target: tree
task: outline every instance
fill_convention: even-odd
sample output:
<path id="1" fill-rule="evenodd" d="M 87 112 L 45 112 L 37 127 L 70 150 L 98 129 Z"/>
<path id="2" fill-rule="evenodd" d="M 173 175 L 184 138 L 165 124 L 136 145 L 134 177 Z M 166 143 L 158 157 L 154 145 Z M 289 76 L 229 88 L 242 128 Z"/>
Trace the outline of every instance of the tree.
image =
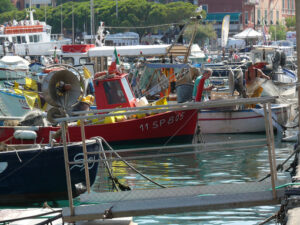
<path id="1" fill-rule="evenodd" d="M 123 27 L 126 29 L 120 28 L 110 28 L 110 33 L 114 33 L 128 31 L 138 32 L 141 37 L 145 33 L 154 32 L 158 31 L 163 32 L 169 28 L 171 23 L 182 23 L 191 17 L 195 15 L 196 6 L 186 2 L 175 2 L 164 4 L 152 2 L 148 2 L 147 0 L 118 0 L 118 8 L 116 6 L 116 0 L 94 0 L 95 26 L 96 30 L 100 21 L 103 21 L 107 27 Z M 74 7 L 74 27 L 76 31 L 85 31 L 90 32 L 90 2 L 81 0 L 73 0 L 73 4 L 69 0 L 59 0 L 56 2 L 60 5 L 56 7 L 49 7 L 37 9 L 34 15 L 35 19 L 42 21 L 45 19 L 45 10 L 47 15 L 47 24 L 52 25 L 52 33 L 61 33 L 61 22 L 63 23 L 63 28 L 70 34 L 72 31 L 72 4 Z M 7 11 L 6 8 L 5 12 L 0 14 L 0 24 L 14 19 L 18 20 L 25 19 L 26 11 Z M 138 28 L 136 27 L 144 27 L 149 25 L 149 28 Z M 170 24 L 166 26 L 157 26 L 163 24 Z M 63 21 L 61 21 L 61 10 L 62 8 L 62 15 Z M 116 13 L 117 8 L 118 10 L 118 17 Z"/>
<path id="2" fill-rule="evenodd" d="M 195 38 L 194 43 L 198 43 L 200 46 L 204 46 L 205 43 L 207 39 L 216 39 L 217 37 L 217 35 L 212 23 L 207 23 L 209 24 L 198 24 L 196 31 L 196 35 Z M 194 25 L 192 24 L 187 27 L 187 28 L 184 35 L 186 39 L 191 39 L 192 35 L 194 31 Z"/>
<path id="3" fill-rule="evenodd" d="M 289 29 L 287 30 L 295 30 L 296 24 L 296 16 L 291 16 L 293 17 L 288 17 L 285 19 L 287 28 Z"/>
<path id="4" fill-rule="evenodd" d="M 0 13 L 6 12 L 14 10 L 16 10 L 16 9 L 13 4 L 12 4 L 10 0 L 0 0 Z"/>
<path id="5" fill-rule="evenodd" d="M 286 27 L 282 24 L 278 24 L 280 25 L 271 25 L 269 31 L 271 35 L 271 39 L 274 40 L 282 40 L 286 39 Z"/>

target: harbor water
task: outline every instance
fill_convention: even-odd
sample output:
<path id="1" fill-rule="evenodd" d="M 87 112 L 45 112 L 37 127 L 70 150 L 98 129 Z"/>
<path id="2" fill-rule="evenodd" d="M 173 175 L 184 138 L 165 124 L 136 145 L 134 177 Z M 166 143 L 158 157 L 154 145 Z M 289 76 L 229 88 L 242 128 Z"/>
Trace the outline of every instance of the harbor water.
<path id="1" fill-rule="evenodd" d="M 268 150 L 266 146 L 258 149 L 250 149 L 242 150 L 209 152 L 197 154 L 192 154 L 181 156 L 159 157 L 141 159 L 128 161 L 138 170 L 158 183 L 170 187 L 177 187 L 195 185 L 215 185 L 220 184 L 252 182 L 257 181 L 264 177 L 270 172 L 268 158 Z M 201 212 L 189 212 L 176 214 L 145 216 L 134 217 L 134 223 L 152 225 L 157 224 L 203 224 L 207 225 L 212 224 L 237 225 L 251 225 L 260 223 L 278 211 L 280 205 L 270 206 L 267 205 L 248 208 L 241 208 Z M 113 163 L 114 175 L 118 177 L 122 183 L 125 183 L 133 189 L 138 189 L 159 188 L 152 183 L 146 180 L 141 176 L 133 171 L 120 161 Z M 218 142 L 232 140 L 254 139 L 265 138 L 264 134 L 242 134 L 237 135 L 204 135 L 203 140 L 208 143 L 213 141 Z M 281 142 L 280 136 L 275 135 L 276 155 L 276 159 L 277 165 L 283 162 L 293 151 L 294 143 L 287 143 Z M 290 179 L 290 173 L 278 171 L 278 179 Z M 285 168 L 289 166 L 293 158 L 285 164 Z M 275 224 L 274 220 L 267 224 Z M 96 183 L 94 186 L 101 185 Z"/>
<path id="2" fill-rule="evenodd" d="M 255 149 L 228 150 L 189 154 L 179 156 L 171 153 L 176 153 L 177 149 L 166 150 L 162 149 L 157 152 L 146 153 L 144 152 L 134 154 L 140 158 L 127 161 L 139 171 L 156 182 L 167 187 L 177 187 L 199 185 L 214 185 L 251 182 L 257 181 L 264 177 L 270 172 L 267 146 Z M 168 224 L 181 225 L 258 225 L 279 210 L 280 205 L 265 205 L 246 208 L 240 208 L 210 211 L 194 212 L 189 212 L 174 214 L 152 215 L 133 217 L 133 221 L 139 224 L 152 225 Z M 112 161 L 112 167 L 113 175 L 119 179 L 120 183 L 128 185 L 132 190 L 160 188 L 147 180 L 124 164 L 122 161 Z M 237 134 L 235 135 L 203 135 L 202 139 L 205 143 L 230 141 L 239 140 L 254 140 L 265 138 L 265 134 Z M 275 135 L 276 157 L 276 161 L 277 165 L 283 162 L 289 156 L 293 153 L 295 143 L 289 142 L 281 142 L 281 136 Z M 93 192 L 106 191 L 112 187 L 107 175 L 102 175 L 101 168 L 92 189 Z M 68 207 L 68 200 L 47 203 L 52 207 Z M 278 171 L 278 177 L 279 181 L 285 179 L 290 180 L 290 176 L 289 172 Z M 284 166 L 284 170 L 293 162 L 293 156 Z M 273 220 L 267 225 L 274 225 L 277 223 Z M 133 153 L 122 155 L 125 159 Z M 158 157 L 147 157 L 147 154 L 156 155 Z M 169 153 L 169 157 L 159 155 L 165 153 Z M 40 208 L 40 204 L 28 206 Z M 76 205 L 80 204 L 77 199 L 73 202 Z M 189 151 L 192 149 L 184 149 L 184 151 Z M 1 206 L 2 210 L 8 208 Z M 101 199 L 95 199 L 96 202 Z M 118 204 L 117 200 L 114 205 Z"/>

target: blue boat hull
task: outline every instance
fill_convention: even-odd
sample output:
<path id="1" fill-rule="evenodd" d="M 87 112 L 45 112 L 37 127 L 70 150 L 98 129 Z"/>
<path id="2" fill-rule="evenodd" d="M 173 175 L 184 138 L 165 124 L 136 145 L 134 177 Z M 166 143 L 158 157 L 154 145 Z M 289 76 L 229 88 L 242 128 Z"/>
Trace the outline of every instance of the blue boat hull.
<path id="1" fill-rule="evenodd" d="M 15 204 L 26 204 L 32 202 L 41 202 L 58 200 L 63 199 L 68 199 L 65 169 L 63 146 L 58 147 L 56 147 L 41 149 L 21 150 L 6 152 L 0 152 L 0 204 L 4 205 Z M 78 196 L 82 190 L 78 189 L 76 184 L 83 184 L 85 187 L 85 174 L 84 165 L 82 164 L 70 165 L 71 176 L 73 196 Z M 75 144 L 68 146 L 69 161 L 71 162 L 75 161 L 79 162 L 83 160 L 82 145 Z M 89 172 L 91 186 L 94 182 L 97 174 L 98 162 L 93 163 L 89 163 Z M 87 151 L 92 152 L 99 151 L 99 144 L 94 142 L 87 144 Z M 98 154 L 89 155 L 89 159 L 95 160 L 99 159 Z"/>

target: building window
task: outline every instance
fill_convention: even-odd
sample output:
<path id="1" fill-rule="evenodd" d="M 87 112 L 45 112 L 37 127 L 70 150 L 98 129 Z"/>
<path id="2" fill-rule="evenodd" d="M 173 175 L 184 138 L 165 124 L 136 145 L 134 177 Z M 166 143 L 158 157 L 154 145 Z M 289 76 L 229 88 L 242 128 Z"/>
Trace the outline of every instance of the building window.
<path id="1" fill-rule="evenodd" d="M 254 16 L 255 11 L 253 9 L 251 12 L 251 19 L 252 23 L 255 23 L 254 18 L 255 18 L 255 14 Z"/>
<path id="2" fill-rule="evenodd" d="M 40 8 L 40 4 L 36 4 L 36 8 Z"/>
<path id="3" fill-rule="evenodd" d="M 245 24 L 248 24 L 248 12 L 245 12 Z"/>
<path id="4" fill-rule="evenodd" d="M 273 11 L 271 9 L 270 14 L 270 24 L 273 24 Z"/>
<path id="5" fill-rule="evenodd" d="M 276 23 L 279 24 L 279 11 L 276 11 Z"/>
<path id="6" fill-rule="evenodd" d="M 285 0 L 282 0 L 282 8 L 284 11 L 285 5 Z"/>
<path id="7" fill-rule="evenodd" d="M 257 11 L 257 20 L 259 24 L 261 21 L 261 11 L 259 8 Z"/>
<path id="8" fill-rule="evenodd" d="M 288 6 L 287 7 L 289 11 L 290 9 L 290 0 L 288 0 Z"/>
<path id="9" fill-rule="evenodd" d="M 26 4 L 26 8 L 29 8 L 29 4 L 27 2 Z"/>
<path id="10" fill-rule="evenodd" d="M 265 14 L 264 19 L 266 21 L 264 21 L 266 25 L 268 22 L 268 14 L 267 10 L 265 10 Z"/>
<path id="11" fill-rule="evenodd" d="M 293 11 L 295 8 L 295 4 L 294 0 L 291 0 L 291 7 Z"/>

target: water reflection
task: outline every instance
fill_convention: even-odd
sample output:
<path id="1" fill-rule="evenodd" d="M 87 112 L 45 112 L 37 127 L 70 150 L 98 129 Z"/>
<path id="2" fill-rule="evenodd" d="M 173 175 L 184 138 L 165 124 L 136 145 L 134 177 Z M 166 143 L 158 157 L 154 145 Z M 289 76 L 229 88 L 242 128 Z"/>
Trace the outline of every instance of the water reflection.
<path id="1" fill-rule="evenodd" d="M 205 152 L 205 153 L 142 159 L 128 161 L 137 169 L 158 183 L 169 187 L 193 185 L 213 185 L 217 184 L 256 181 L 268 174 L 270 170 L 268 160 L 268 151 L 267 147 L 263 147 L 253 149 L 243 150 L 227 151 Z M 133 220 L 139 224 L 211 224 L 246 225 L 258 224 L 274 213 L 278 210 L 278 206 L 259 206 L 261 207 L 244 208 L 228 210 L 202 212 L 184 213 L 173 215 L 163 215 L 136 217 Z M 156 185 L 146 180 L 140 175 L 136 173 L 129 168 L 122 162 L 113 162 L 113 167 L 114 175 L 133 189 L 159 188 Z M 243 135 L 207 135 L 202 137 L 206 143 L 233 140 L 240 140 L 265 138 L 265 134 L 247 134 Z M 276 158 L 277 164 L 282 162 L 293 152 L 293 144 L 289 143 L 281 143 L 276 141 Z M 286 177 L 287 174 L 280 172 L 278 174 L 279 179 Z M 192 149 L 185 149 L 187 151 Z"/>

